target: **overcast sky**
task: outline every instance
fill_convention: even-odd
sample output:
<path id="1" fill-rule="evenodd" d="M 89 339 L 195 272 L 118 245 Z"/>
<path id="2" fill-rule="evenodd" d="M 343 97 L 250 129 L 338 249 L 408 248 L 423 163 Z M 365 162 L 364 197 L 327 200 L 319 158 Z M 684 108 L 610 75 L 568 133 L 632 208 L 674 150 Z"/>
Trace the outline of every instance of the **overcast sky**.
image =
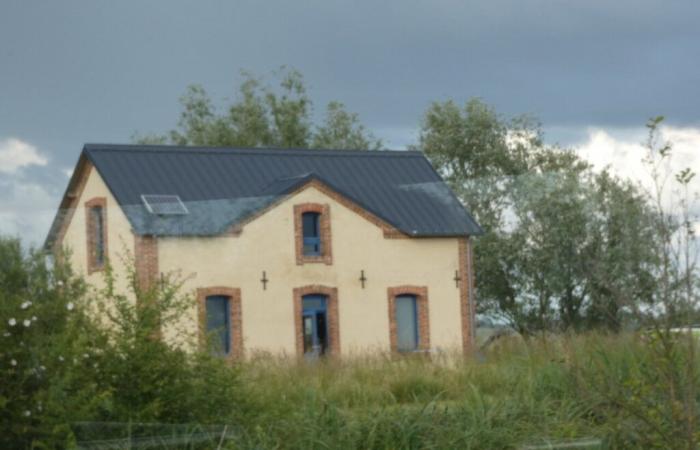
<path id="1" fill-rule="evenodd" d="M 203 84 L 215 100 L 232 96 L 244 69 L 264 76 L 283 64 L 301 71 L 318 110 L 333 98 L 344 102 L 391 148 L 403 148 L 414 140 L 421 115 L 431 101 L 480 97 L 506 115 L 533 113 L 543 121 L 549 141 L 575 146 L 598 165 L 611 164 L 631 176 L 629 158 L 637 159 L 634 148 L 643 136 L 643 125 L 648 117 L 664 113 L 668 118 L 667 136 L 680 137 L 684 162 L 700 167 L 696 149 L 700 146 L 700 26 L 700 1 L 599 0 L 363 1 L 334 2 L 329 0 L 279 1 L 26 1 L 1 0 L 0 7 L 0 232 L 14 233 L 34 242 L 42 241 L 83 142 L 128 142 L 134 132 L 161 132 L 175 126 L 179 112 L 178 98 L 189 83 Z"/>

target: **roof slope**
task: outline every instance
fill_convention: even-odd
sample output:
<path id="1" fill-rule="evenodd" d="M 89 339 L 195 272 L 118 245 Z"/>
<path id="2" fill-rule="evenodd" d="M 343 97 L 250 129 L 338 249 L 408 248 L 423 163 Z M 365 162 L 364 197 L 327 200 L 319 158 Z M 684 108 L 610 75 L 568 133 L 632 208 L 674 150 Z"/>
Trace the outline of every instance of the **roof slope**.
<path id="1" fill-rule="evenodd" d="M 417 237 L 474 235 L 483 232 L 420 152 L 209 148 L 165 146 L 86 144 L 82 152 L 94 165 L 123 209 L 137 234 L 172 235 L 216 235 L 276 201 L 311 179 L 318 180 L 406 234 Z M 178 194 L 190 213 L 182 216 L 158 216 L 148 213 L 140 197 L 145 194 Z"/>

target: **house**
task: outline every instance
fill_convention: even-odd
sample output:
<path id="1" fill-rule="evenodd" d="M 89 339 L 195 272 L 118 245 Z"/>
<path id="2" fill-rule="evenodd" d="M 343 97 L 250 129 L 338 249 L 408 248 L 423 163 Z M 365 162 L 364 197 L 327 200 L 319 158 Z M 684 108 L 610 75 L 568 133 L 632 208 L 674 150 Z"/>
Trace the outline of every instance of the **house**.
<path id="1" fill-rule="evenodd" d="M 57 254 L 67 248 L 74 269 L 84 274 L 89 283 L 100 286 L 107 260 L 120 281 L 116 288 L 126 290 L 123 250 L 133 254 L 138 279 L 146 286 L 154 286 L 162 274 L 177 271 L 187 278 L 183 287 L 196 300 L 182 323 L 193 330 L 215 332 L 214 349 L 233 358 L 261 351 L 312 356 L 322 354 L 351 354 L 370 350 L 425 351 L 460 348 L 468 351 L 474 340 L 474 292 L 471 238 L 482 230 L 420 152 L 207 148 L 166 146 L 89 144 L 84 147 L 46 241 L 46 248 Z M 161 330 L 165 339 L 177 339 L 176 330 Z"/>

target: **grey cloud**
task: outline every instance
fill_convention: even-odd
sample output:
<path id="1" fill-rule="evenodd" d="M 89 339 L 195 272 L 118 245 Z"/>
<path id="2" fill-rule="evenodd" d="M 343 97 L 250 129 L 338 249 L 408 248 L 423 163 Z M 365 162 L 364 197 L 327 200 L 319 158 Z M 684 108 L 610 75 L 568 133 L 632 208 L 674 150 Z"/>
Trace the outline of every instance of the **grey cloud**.
<path id="1" fill-rule="evenodd" d="M 533 112 L 549 124 L 637 125 L 651 114 L 665 113 L 678 122 L 696 123 L 700 92 L 695 85 L 700 65 L 697 50 L 700 34 L 695 22 L 700 12 L 700 3 L 688 1 L 603 1 L 554 2 L 545 0 L 337 2 L 314 0 L 307 2 L 117 2 L 106 4 L 78 1 L 57 2 L 40 8 L 20 2 L 0 6 L 0 56 L 4 62 L 0 77 L 0 135 L 17 134 L 27 138 L 70 141 L 73 148 L 62 147 L 61 152 L 73 152 L 83 141 L 126 141 L 134 130 L 160 131 L 172 126 L 177 118 L 177 99 L 188 83 L 202 82 L 217 98 L 231 94 L 241 68 L 264 74 L 281 64 L 291 64 L 304 72 L 320 108 L 327 100 L 339 98 L 361 114 L 371 128 L 415 126 L 430 100 L 481 96 L 506 113 Z M 74 162 L 66 155 L 61 155 L 62 162 Z"/>
<path id="2" fill-rule="evenodd" d="M 571 1 L 531 0 L 440 0 L 342 1 L 310 0 L 305 2 L 240 0 L 235 2 L 178 0 L 101 2 L 68 0 L 37 5 L 13 0 L 0 5 L 0 138 L 16 137 L 33 143 L 50 158 L 54 172 L 29 171 L 25 176 L 43 184 L 58 198 L 66 184 L 55 174 L 74 165 L 83 142 L 127 142 L 134 131 L 161 132 L 175 125 L 179 111 L 178 99 L 188 83 L 202 83 L 216 100 L 232 94 L 242 68 L 262 75 L 284 63 L 296 67 L 304 74 L 319 112 L 328 100 L 341 99 L 390 145 L 404 146 L 412 140 L 422 114 L 431 101 L 453 98 L 461 102 L 473 96 L 481 97 L 505 114 L 534 113 L 565 143 L 575 132 L 557 134 L 557 130 L 576 130 L 587 126 L 622 127 L 642 125 L 649 116 L 665 113 L 673 124 L 698 125 L 700 59 L 698 54 L 700 1 L 605 0 Z"/>

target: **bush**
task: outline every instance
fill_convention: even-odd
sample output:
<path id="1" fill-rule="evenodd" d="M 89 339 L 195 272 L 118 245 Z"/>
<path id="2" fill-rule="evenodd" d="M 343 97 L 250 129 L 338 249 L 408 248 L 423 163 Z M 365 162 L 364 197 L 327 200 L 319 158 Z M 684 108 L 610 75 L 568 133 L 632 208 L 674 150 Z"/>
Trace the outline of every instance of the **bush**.
<path id="1" fill-rule="evenodd" d="M 130 273 L 131 298 L 113 293 L 111 275 L 107 270 L 107 288 L 99 292 L 92 291 L 63 264 L 48 265 L 43 255 L 35 252 L 23 253 L 18 240 L 0 238 L 0 400 L 0 448 L 64 448 L 75 443 L 75 424 L 112 422 L 117 423 L 232 423 L 247 410 L 240 389 L 238 369 L 205 354 L 191 353 L 166 345 L 156 337 L 158 324 L 165 320 L 174 320 L 188 299 L 177 294 L 177 283 L 167 283 L 152 290 L 141 290 Z M 95 321 L 95 311 L 106 311 L 109 324 Z"/>

